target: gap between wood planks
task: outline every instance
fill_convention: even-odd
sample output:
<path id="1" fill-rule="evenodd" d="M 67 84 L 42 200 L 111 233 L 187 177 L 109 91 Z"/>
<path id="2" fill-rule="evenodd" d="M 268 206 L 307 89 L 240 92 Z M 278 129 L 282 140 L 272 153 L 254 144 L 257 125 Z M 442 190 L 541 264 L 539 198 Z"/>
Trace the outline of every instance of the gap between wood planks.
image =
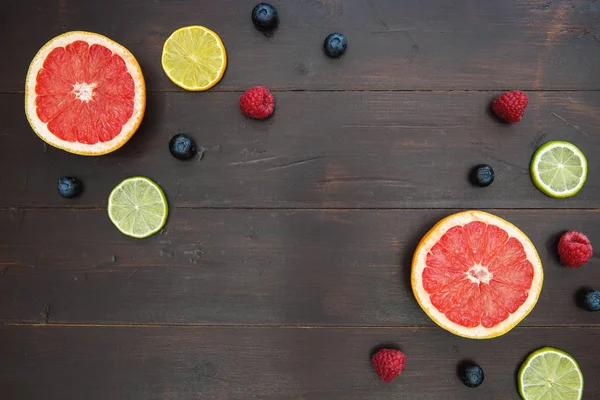
<path id="1" fill-rule="evenodd" d="M 434 325 L 403 325 L 399 326 L 385 325 L 374 325 L 370 326 L 358 325 L 295 325 L 241 324 L 200 324 L 188 323 L 184 324 L 162 323 L 108 323 L 104 324 L 84 323 L 20 322 L 8 322 L 0 321 L 0 327 L 40 327 L 69 328 L 158 328 L 227 329 L 296 329 L 300 330 L 317 329 L 324 330 L 329 329 L 336 330 L 353 330 L 358 329 L 363 330 L 372 329 L 401 330 L 413 329 L 424 330 L 435 330 L 442 329 Z M 535 329 L 562 329 L 566 328 L 581 329 L 596 329 L 600 330 L 600 325 L 584 324 L 555 324 L 553 325 L 541 325 L 537 326 L 529 325 L 520 325 L 514 328 L 514 330 Z"/>
<path id="2" fill-rule="evenodd" d="M 274 93 L 292 93 L 296 92 L 303 93 L 336 93 L 340 92 L 351 93 L 386 92 L 409 92 L 442 93 L 493 93 L 514 90 L 511 86 L 506 88 L 482 89 L 391 89 L 269 89 Z M 574 93 L 587 92 L 600 92 L 600 89 L 544 89 L 522 88 L 520 89 L 528 93 L 546 92 L 551 92 L 565 93 L 570 92 Z M 210 93 L 243 93 L 246 89 L 229 89 L 212 90 L 211 88 Z M 183 90 L 174 89 L 172 90 L 147 90 L 146 93 L 188 93 Z M 24 91 L 0 91 L 0 95 L 24 95 Z"/>
<path id="3" fill-rule="evenodd" d="M 215 206 L 173 206 L 169 209 L 178 210 L 217 210 L 230 211 L 239 210 L 262 211 L 278 210 L 283 211 L 420 211 L 469 210 L 475 208 L 479 210 L 490 211 L 542 211 L 573 212 L 599 212 L 600 208 L 549 208 L 541 206 L 537 207 L 516 207 L 512 208 L 484 207 L 420 207 L 413 208 L 409 207 L 307 207 L 254 207 L 250 206 L 246 207 L 241 206 L 237 207 Z M 40 211 L 63 210 L 86 211 L 106 211 L 108 207 L 84 206 L 5 206 L 0 208 L 0 212 L 7 211 Z"/>

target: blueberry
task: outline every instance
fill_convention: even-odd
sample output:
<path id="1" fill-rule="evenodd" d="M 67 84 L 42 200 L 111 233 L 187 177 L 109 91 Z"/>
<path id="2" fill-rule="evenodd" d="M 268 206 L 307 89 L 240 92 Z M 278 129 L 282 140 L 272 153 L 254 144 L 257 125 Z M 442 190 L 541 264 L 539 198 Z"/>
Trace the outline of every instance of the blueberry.
<path id="1" fill-rule="evenodd" d="M 486 164 L 482 164 L 477 166 L 472 170 L 472 174 L 471 179 L 474 184 L 483 187 L 489 186 L 493 182 L 494 178 L 494 172 L 491 166 Z"/>
<path id="2" fill-rule="evenodd" d="M 68 198 L 72 198 L 80 195 L 83 190 L 83 184 L 77 178 L 67 176 L 63 176 L 58 180 L 57 185 L 58 192 L 61 197 Z"/>
<path id="3" fill-rule="evenodd" d="M 482 384 L 484 378 L 484 374 L 482 368 L 476 364 L 472 363 L 464 363 L 460 368 L 460 377 L 463 383 L 467 386 L 473 388 L 477 387 Z"/>
<path id="4" fill-rule="evenodd" d="M 585 309 L 589 311 L 600 311 L 600 291 L 592 289 L 586 289 L 581 296 L 581 306 Z"/>
<path id="5" fill-rule="evenodd" d="M 332 33 L 325 38 L 324 44 L 324 48 L 325 52 L 329 57 L 336 58 L 341 56 L 345 52 L 347 45 L 347 39 L 343 34 L 339 33 Z"/>
<path id="6" fill-rule="evenodd" d="M 169 149 L 172 155 L 176 158 L 180 160 L 188 160 L 194 157 L 197 153 L 197 149 L 195 141 L 190 137 L 184 134 L 177 134 L 170 140 L 169 145 Z"/>
<path id="7" fill-rule="evenodd" d="M 257 29 L 261 31 L 268 31 L 273 29 L 277 27 L 279 21 L 278 18 L 278 14 L 276 8 L 269 4 L 265 3 L 260 3 L 255 6 L 252 12 L 252 21 Z"/>

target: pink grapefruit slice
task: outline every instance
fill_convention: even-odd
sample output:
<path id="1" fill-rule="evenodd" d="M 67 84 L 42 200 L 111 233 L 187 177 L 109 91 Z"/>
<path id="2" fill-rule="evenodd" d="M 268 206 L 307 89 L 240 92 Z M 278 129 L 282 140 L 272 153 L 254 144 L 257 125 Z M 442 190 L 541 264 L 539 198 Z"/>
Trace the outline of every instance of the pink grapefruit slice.
<path id="1" fill-rule="evenodd" d="M 109 153 L 119 148 L 127 142 L 137 130 L 144 115 L 146 100 L 145 82 L 138 62 L 127 49 L 108 38 L 95 33 L 75 31 L 56 36 L 42 47 L 31 62 L 26 78 L 25 97 L 25 109 L 28 120 L 35 133 L 48 144 L 71 153 L 93 156 Z"/>
<path id="2" fill-rule="evenodd" d="M 543 269 L 537 251 L 527 236 L 515 226 L 507 221 L 494 215 L 479 211 L 466 211 L 446 217 L 434 226 L 423 238 L 415 251 L 412 264 L 411 283 L 416 300 L 427 315 L 441 327 L 457 335 L 469 338 L 481 339 L 497 337 L 508 332 L 529 314 L 537 302 L 543 284 Z"/>

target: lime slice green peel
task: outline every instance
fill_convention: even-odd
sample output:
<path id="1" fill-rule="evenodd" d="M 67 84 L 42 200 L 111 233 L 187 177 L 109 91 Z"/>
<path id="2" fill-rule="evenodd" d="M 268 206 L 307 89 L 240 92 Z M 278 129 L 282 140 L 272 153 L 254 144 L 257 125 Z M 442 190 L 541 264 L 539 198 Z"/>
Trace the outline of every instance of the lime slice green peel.
<path id="1" fill-rule="evenodd" d="M 109 217 L 113 223 L 123 234 L 137 238 L 144 238 L 152 235 L 160 231 L 165 225 L 168 215 L 168 203 L 163 191 L 156 183 L 145 177 L 138 176 L 125 179 L 113 189 L 109 197 L 108 204 L 108 211 Z"/>
<path id="2" fill-rule="evenodd" d="M 550 347 L 545 347 L 534 352 L 528 357 L 521 367 L 518 376 L 518 386 L 521 397 L 525 400 L 578 400 L 582 398 L 583 394 L 583 386 L 584 382 L 581 370 L 575 359 L 564 351 Z"/>
<path id="3" fill-rule="evenodd" d="M 581 150 L 571 143 L 563 141 L 551 141 L 544 144 L 537 149 L 533 156 L 530 167 L 530 171 L 533 183 L 540 191 L 549 196 L 555 198 L 565 198 L 573 196 L 579 192 L 585 183 L 587 176 L 587 161 Z"/>

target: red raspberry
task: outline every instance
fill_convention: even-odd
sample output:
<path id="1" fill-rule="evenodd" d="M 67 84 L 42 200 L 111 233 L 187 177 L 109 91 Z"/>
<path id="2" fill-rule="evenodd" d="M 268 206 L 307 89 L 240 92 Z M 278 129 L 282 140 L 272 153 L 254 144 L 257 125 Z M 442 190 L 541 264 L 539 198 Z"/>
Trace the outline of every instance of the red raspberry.
<path id="1" fill-rule="evenodd" d="M 503 93 L 494 101 L 492 106 L 493 110 L 498 117 L 503 119 L 508 122 L 518 122 L 522 119 L 525 110 L 528 104 L 528 97 L 524 92 L 516 90 Z"/>
<path id="2" fill-rule="evenodd" d="M 262 86 L 258 86 L 245 91 L 240 98 L 240 110 L 245 116 L 256 119 L 263 119 L 269 117 L 273 112 L 275 108 L 275 100 L 273 96 L 267 88 Z"/>
<path id="3" fill-rule="evenodd" d="M 591 244 L 588 238 L 582 233 L 574 231 L 568 231 L 563 234 L 559 241 L 558 250 L 561 262 L 566 266 L 570 268 L 578 268 L 582 266 L 591 258 L 593 251 Z"/>
<path id="4" fill-rule="evenodd" d="M 406 361 L 406 355 L 399 350 L 391 349 L 382 349 L 372 356 L 372 364 L 377 374 L 382 381 L 388 383 L 390 382 L 403 371 Z"/>

